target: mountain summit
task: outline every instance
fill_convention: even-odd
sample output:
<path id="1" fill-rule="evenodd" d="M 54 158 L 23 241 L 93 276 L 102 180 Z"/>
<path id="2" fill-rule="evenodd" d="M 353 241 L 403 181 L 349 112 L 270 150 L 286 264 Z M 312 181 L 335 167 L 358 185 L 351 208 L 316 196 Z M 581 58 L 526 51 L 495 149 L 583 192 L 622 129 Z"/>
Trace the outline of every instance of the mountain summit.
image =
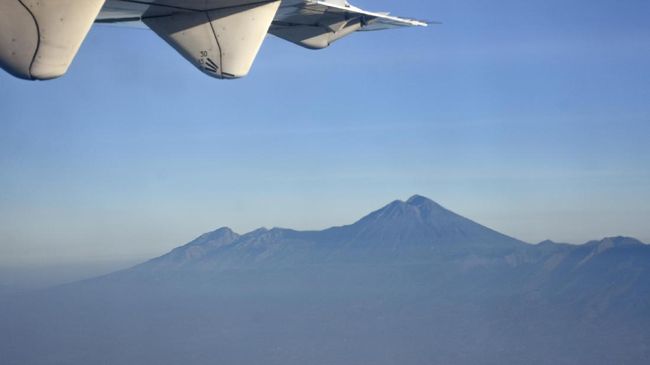
<path id="1" fill-rule="evenodd" d="M 199 260 L 203 258 L 211 252 L 217 250 L 221 247 L 227 246 L 237 240 L 240 236 L 227 227 L 223 227 L 211 232 L 206 233 L 185 245 L 172 250 L 169 254 L 165 255 L 168 264 L 174 264 L 180 266 L 189 261 Z"/>
<path id="2" fill-rule="evenodd" d="M 455 213 L 427 198 L 416 194 L 405 202 L 397 200 L 363 218 L 349 228 L 356 233 L 354 238 L 359 241 L 370 242 L 374 244 L 380 242 L 387 243 L 412 244 L 442 246 L 461 246 L 477 248 L 481 247 L 493 249 L 504 248 L 511 248 L 524 243 L 520 241 L 490 229 Z"/>

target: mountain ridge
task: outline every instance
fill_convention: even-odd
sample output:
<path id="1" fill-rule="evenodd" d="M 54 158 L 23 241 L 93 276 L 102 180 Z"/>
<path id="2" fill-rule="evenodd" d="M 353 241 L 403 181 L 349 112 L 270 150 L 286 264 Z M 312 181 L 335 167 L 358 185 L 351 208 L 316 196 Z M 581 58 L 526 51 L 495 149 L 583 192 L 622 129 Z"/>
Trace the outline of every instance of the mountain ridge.
<path id="1" fill-rule="evenodd" d="M 588 260 L 609 250 L 621 247 L 644 245 L 639 240 L 623 237 L 605 238 L 599 241 L 591 241 L 581 246 L 558 243 L 549 240 L 533 245 L 498 232 L 455 213 L 430 199 L 420 195 L 414 195 L 405 201 L 395 200 L 361 218 L 352 224 L 319 230 L 302 231 L 277 227 L 272 229 L 260 228 L 240 235 L 226 226 L 201 235 L 187 244 L 176 248 L 168 253 L 136 266 L 137 270 L 159 270 L 180 269 L 223 270 L 245 268 L 283 266 L 340 262 L 366 262 L 375 260 L 379 262 L 415 262 L 437 260 L 443 257 L 460 257 L 475 256 L 506 260 L 510 265 L 567 257 L 582 246 L 590 248 L 584 255 L 583 259 Z"/>

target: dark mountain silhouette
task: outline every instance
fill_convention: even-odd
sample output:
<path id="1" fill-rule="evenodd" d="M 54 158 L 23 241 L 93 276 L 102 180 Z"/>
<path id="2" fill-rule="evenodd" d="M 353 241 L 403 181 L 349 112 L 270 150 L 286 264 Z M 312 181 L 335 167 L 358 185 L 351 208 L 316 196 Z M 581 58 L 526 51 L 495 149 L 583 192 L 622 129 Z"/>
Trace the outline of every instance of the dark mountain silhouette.
<path id="1" fill-rule="evenodd" d="M 286 229 L 260 229 L 241 235 L 223 227 L 136 267 L 98 278 L 0 300 L 0 352 L 3 364 L 179 364 L 398 364 L 491 364 L 514 363 L 541 364 L 647 364 L 650 357 L 650 247 L 632 238 L 614 237 L 575 246 L 545 241 L 534 246 L 497 232 L 454 213 L 424 197 L 415 196 L 407 201 L 395 201 L 348 226 L 305 232 Z"/>

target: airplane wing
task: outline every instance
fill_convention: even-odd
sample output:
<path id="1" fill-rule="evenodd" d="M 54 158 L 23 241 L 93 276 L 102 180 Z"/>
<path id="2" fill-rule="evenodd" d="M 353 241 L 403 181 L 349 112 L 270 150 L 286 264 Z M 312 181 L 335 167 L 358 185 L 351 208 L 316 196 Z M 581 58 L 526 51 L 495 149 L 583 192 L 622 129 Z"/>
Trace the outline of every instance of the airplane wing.
<path id="1" fill-rule="evenodd" d="M 0 67 L 17 77 L 33 80 L 44 80 L 62 76 L 66 72 L 93 23 L 106 23 L 145 26 L 151 29 L 198 69 L 208 75 L 220 79 L 233 79 L 247 75 L 267 33 L 271 34 L 307 48 L 321 49 L 356 31 L 377 30 L 409 26 L 427 26 L 425 22 L 392 16 L 387 13 L 368 12 L 349 4 L 344 0 L 140 0 L 0 0 Z"/>
<path id="2" fill-rule="evenodd" d="M 428 26 L 426 22 L 392 16 L 388 13 L 369 12 L 353 6 L 344 1 L 330 0 L 328 1 L 302 1 L 294 5 L 281 8 L 269 31 L 273 35 L 310 49 L 319 49 L 326 48 L 334 42 L 356 31 L 365 31 L 380 30 L 401 27 L 407 27 Z"/>

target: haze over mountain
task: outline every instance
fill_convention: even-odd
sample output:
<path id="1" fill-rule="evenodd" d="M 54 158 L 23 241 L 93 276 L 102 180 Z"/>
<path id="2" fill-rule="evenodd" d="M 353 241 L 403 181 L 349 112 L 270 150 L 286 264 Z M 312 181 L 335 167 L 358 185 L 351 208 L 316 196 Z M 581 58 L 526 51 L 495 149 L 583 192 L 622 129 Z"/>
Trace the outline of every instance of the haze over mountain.
<path id="1" fill-rule="evenodd" d="M 632 238 L 612 237 L 578 246 L 548 242 L 532 245 L 500 233 L 458 215 L 419 195 L 408 200 L 393 202 L 350 225 L 318 231 L 298 231 L 287 229 L 260 229 L 241 235 L 224 226 L 164 255 L 134 267 L 102 277 L 16 297 L 0 302 L 0 349 L 4 364 L 104 363 L 113 364 L 206 364 L 223 363 L 246 364 L 433 364 L 490 364 L 513 363 L 548 364 L 646 364 L 650 358 L 650 247 Z"/>

